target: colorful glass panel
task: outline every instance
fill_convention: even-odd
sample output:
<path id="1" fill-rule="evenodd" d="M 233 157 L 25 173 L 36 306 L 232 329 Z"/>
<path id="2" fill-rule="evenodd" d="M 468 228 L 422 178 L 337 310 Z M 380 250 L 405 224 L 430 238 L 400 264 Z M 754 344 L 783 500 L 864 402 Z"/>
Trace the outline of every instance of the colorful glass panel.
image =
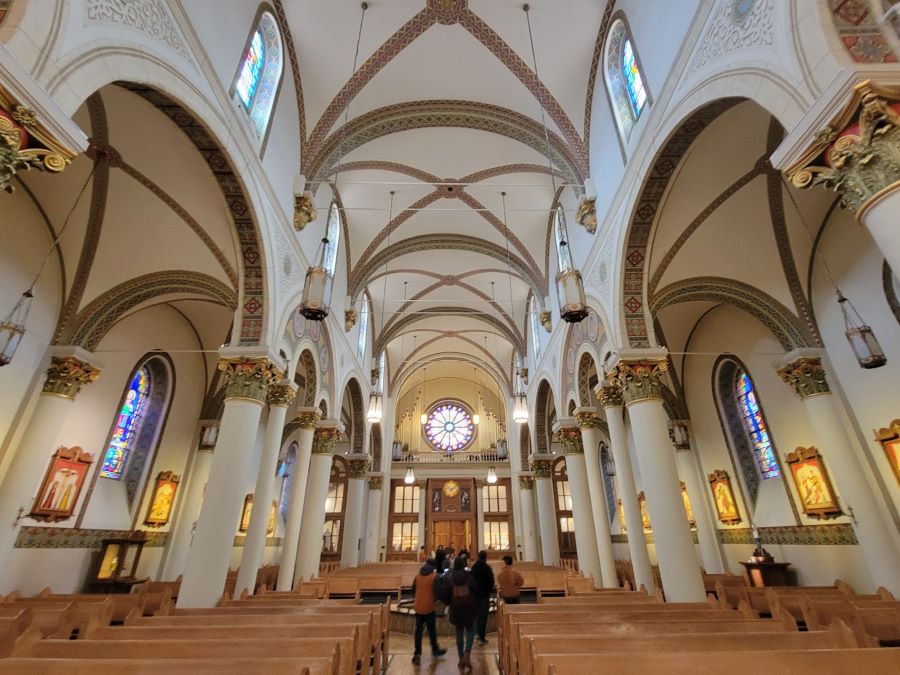
<path id="1" fill-rule="evenodd" d="M 428 441 L 436 450 L 451 452 L 465 449 L 474 440 L 474 427 L 471 415 L 466 409 L 456 403 L 444 403 L 437 406 L 429 413 L 425 427 L 425 434 Z"/>
<path id="2" fill-rule="evenodd" d="M 629 97 L 634 110 L 635 118 L 639 116 L 646 102 L 647 97 L 641 74 L 638 67 L 630 41 L 626 39 L 623 44 L 622 59 L 622 65 Z"/>
<path id="3" fill-rule="evenodd" d="M 250 109 L 254 94 L 260 81 L 265 60 L 265 52 L 262 34 L 258 29 L 254 34 L 242 67 L 236 86 L 237 93 L 245 108 Z"/>
<path id="4" fill-rule="evenodd" d="M 778 477 L 780 472 L 764 418 L 758 404 L 753 384 L 749 377 L 746 373 L 740 373 L 737 384 L 737 397 L 743 424 L 750 438 L 759 470 L 763 479 Z"/>
<path id="5" fill-rule="evenodd" d="M 146 368 L 140 368 L 135 374 L 130 384 L 101 467 L 101 476 L 118 480 L 122 477 L 131 447 L 139 429 L 145 411 L 149 390 L 149 378 Z"/>

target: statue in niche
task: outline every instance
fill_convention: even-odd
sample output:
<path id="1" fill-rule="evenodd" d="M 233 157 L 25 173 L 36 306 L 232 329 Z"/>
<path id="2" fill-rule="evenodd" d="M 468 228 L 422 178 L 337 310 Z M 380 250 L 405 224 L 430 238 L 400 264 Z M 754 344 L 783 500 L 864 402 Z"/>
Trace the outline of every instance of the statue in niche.
<path id="1" fill-rule="evenodd" d="M 434 489 L 432 497 L 432 512 L 441 512 L 442 508 L 442 504 L 441 489 Z"/>
<path id="2" fill-rule="evenodd" d="M 471 512 L 470 491 L 467 489 L 463 489 L 461 492 L 461 512 L 466 513 Z"/>

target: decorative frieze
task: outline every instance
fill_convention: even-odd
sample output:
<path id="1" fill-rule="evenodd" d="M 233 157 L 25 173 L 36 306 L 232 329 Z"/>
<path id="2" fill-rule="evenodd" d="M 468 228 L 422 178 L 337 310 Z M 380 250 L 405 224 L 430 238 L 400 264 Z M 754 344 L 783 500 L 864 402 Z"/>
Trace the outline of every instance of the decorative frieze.
<path id="1" fill-rule="evenodd" d="M 817 395 L 830 393 L 830 389 L 826 379 L 825 371 L 819 358 L 801 357 L 779 368 L 778 375 L 783 381 L 792 387 L 797 394 L 802 399 Z"/>
<path id="2" fill-rule="evenodd" d="M 534 486 L 535 476 L 531 475 L 519 475 L 519 483 L 520 489 L 525 490 L 531 490 Z"/>
<path id="3" fill-rule="evenodd" d="M 383 476 L 379 475 L 373 475 L 368 477 L 368 489 L 371 491 L 378 490 L 382 489 L 384 480 Z"/>
<path id="4" fill-rule="evenodd" d="M 371 460 L 367 457 L 355 457 L 353 458 L 348 458 L 347 464 L 348 468 L 348 475 L 350 479 L 356 479 L 361 480 L 366 478 L 368 472 L 371 467 Z"/>
<path id="5" fill-rule="evenodd" d="M 334 446 L 341 434 L 341 430 L 336 427 L 318 427 L 315 432 L 311 452 L 313 454 L 333 454 Z"/>
<path id="6" fill-rule="evenodd" d="M 553 459 L 531 459 L 531 469 L 535 479 L 547 479 L 551 477 Z"/>
<path id="7" fill-rule="evenodd" d="M 884 87 L 867 80 L 856 85 L 853 95 L 845 108 L 832 122 L 817 133 L 811 146 L 796 163 L 785 172 L 798 189 L 821 184 L 838 193 L 843 207 L 854 210 L 860 220 L 867 208 L 886 192 L 900 188 L 900 114 L 895 107 L 900 100 L 900 87 Z"/>
<path id="8" fill-rule="evenodd" d="M 617 364 L 614 375 L 615 380 L 621 389 L 623 401 L 627 405 L 650 399 L 663 399 L 663 392 L 666 387 L 663 377 L 668 367 L 665 360 L 637 360 L 635 361 L 621 361 Z"/>
<path id="9" fill-rule="evenodd" d="M 226 400 L 234 398 L 265 402 L 268 388 L 278 380 L 282 375 L 272 364 L 268 358 L 246 358 L 238 357 L 220 359 L 218 369 L 223 372 L 225 381 Z"/>
<path id="10" fill-rule="evenodd" d="M 269 386 L 267 393 L 267 401 L 270 406 L 277 405 L 288 407 L 292 404 L 296 397 L 298 387 L 289 381 L 284 381 L 279 383 Z"/>
<path id="11" fill-rule="evenodd" d="M 43 393 L 49 394 L 65 398 L 74 399 L 84 385 L 97 380 L 100 374 L 100 370 L 92 365 L 73 356 L 53 357 L 47 371 L 45 382 L 43 386 Z"/>

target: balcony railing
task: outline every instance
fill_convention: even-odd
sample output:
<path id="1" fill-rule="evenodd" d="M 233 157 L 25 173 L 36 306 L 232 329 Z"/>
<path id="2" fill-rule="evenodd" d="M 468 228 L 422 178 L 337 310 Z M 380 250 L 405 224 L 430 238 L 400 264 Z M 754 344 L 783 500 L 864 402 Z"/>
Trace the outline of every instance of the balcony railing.
<path id="1" fill-rule="evenodd" d="M 501 458 L 496 450 L 485 451 L 441 452 L 428 451 L 416 452 L 406 452 L 392 458 L 395 463 L 434 464 L 449 464 L 472 463 L 497 463 L 508 462 L 508 455 Z"/>

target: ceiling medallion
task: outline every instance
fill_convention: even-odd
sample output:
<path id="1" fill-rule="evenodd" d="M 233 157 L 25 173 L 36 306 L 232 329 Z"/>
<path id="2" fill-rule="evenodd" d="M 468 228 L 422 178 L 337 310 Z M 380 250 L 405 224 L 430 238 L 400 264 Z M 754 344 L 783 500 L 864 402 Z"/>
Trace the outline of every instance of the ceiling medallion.
<path id="1" fill-rule="evenodd" d="M 451 25 L 459 22 L 462 11 L 467 9 L 468 0 L 428 0 L 428 5 L 435 15 L 437 22 L 446 25 Z"/>
<path id="2" fill-rule="evenodd" d="M 748 17 L 752 10 L 756 0 L 732 0 L 732 16 L 735 23 L 740 24 Z"/>

